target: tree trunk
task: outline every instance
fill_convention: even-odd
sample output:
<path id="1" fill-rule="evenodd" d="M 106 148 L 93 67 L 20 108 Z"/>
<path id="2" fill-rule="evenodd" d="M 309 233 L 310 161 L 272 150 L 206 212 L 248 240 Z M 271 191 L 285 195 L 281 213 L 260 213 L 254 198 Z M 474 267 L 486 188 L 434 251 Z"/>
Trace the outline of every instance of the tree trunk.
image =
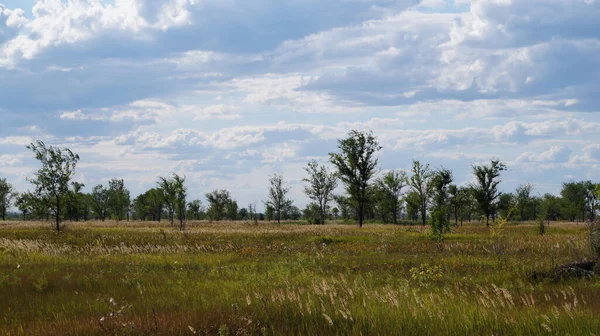
<path id="1" fill-rule="evenodd" d="M 56 198 L 56 206 L 57 204 L 56 213 L 56 229 L 59 233 L 60 229 L 60 200 L 58 196 Z"/>

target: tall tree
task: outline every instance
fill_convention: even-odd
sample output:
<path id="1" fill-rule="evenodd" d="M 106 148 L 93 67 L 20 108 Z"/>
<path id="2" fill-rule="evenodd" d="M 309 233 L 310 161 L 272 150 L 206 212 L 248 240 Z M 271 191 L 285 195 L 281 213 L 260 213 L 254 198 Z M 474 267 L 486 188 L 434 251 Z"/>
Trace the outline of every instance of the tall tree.
<path id="1" fill-rule="evenodd" d="M 465 187 L 458 187 L 455 185 L 451 185 L 448 190 L 450 197 L 450 205 L 454 214 L 455 220 L 455 224 L 458 225 L 459 218 L 460 216 L 460 223 L 462 226 L 464 219 L 464 215 L 465 211 L 469 205 L 469 189 Z"/>
<path id="2" fill-rule="evenodd" d="M 523 184 L 518 186 L 516 190 L 516 195 L 515 193 L 517 206 L 519 212 L 521 221 L 527 220 L 526 213 L 527 208 L 531 205 L 532 201 L 531 197 L 531 193 L 533 189 L 533 184 Z"/>
<path id="3" fill-rule="evenodd" d="M 269 181 L 270 185 L 268 191 L 268 198 L 265 204 L 271 207 L 276 217 L 278 223 L 280 223 L 282 217 L 282 213 L 291 205 L 291 201 L 287 198 L 290 188 L 284 186 L 285 182 L 282 176 L 278 174 L 275 174 L 270 177 Z"/>
<path id="4" fill-rule="evenodd" d="M 210 219 L 219 221 L 225 216 L 226 206 L 231 202 L 231 198 L 230 193 L 226 190 L 215 190 L 210 193 L 205 194 L 206 198 L 208 202 L 209 206 L 207 213 Z"/>
<path id="5" fill-rule="evenodd" d="M 309 184 L 304 187 L 305 194 L 311 199 L 317 203 L 318 209 L 319 224 L 324 224 L 328 208 L 328 204 L 333 198 L 333 191 L 337 185 L 337 175 L 333 172 L 329 172 L 324 165 L 320 166 L 315 160 L 310 161 L 305 169 L 309 176 L 303 179 L 303 181 Z"/>
<path id="6" fill-rule="evenodd" d="M 563 212 L 571 221 L 585 221 L 587 207 L 588 189 L 584 180 L 579 182 L 566 182 L 562 184 L 561 195 L 564 201 L 564 207 Z"/>
<path id="7" fill-rule="evenodd" d="M 382 178 L 377 181 L 377 185 L 382 192 L 383 199 L 382 199 L 384 208 L 389 210 L 392 215 L 393 223 L 397 225 L 398 216 L 402 207 L 402 189 L 406 186 L 407 178 L 405 171 L 393 170 L 385 174 Z"/>
<path id="8" fill-rule="evenodd" d="M 79 156 L 68 149 L 63 149 L 51 146 L 47 147 L 42 141 L 39 140 L 35 143 L 31 143 L 27 148 L 33 151 L 37 160 L 42 164 L 42 167 L 34 173 L 34 178 L 30 180 L 36 188 L 36 193 L 42 197 L 46 196 L 52 200 L 50 208 L 54 215 L 56 220 L 56 230 L 60 231 L 61 206 L 69 192 L 69 184 L 75 173 L 75 169 L 76 165 L 79 160 Z"/>
<path id="9" fill-rule="evenodd" d="M 109 181 L 108 194 L 108 204 L 110 208 L 113 215 L 117 221 L 123 220 L 127 214 L 131 203 L 129 190 L 125 187 L 124 180 L 114 178 Z"/>
<path id="10" fill-rule="evenodd" d="M 13 198 L 15 198 L 16 194 L 13 189 L 13 186 L 5 179 L 0 179 L 0 212 L 2 216 L 2 220 L 5 221 L 6 219 L 6 214 L 12 203 Z"/>
<path id="11" fill-rule="evenodd" d="M 95 214 L 97 219 L 104 221 L 108 213 L 109 207 L 109 191 L 101 184 L 94 187 L 92 193 L 92 200 L 93 198 L 92 209 Z"/>
<path id="12" fill-rule="evenodd" d="M 499 178 L 502 171 L 507 170 L 506 165 L 497 159 L 491 159 L 489 164 L 477 164 L 472 166 L 473 173 L 476 179 L 476 182 L 473 186 L 474 197 L 477 201 L 479 209 L 486 218 L 486 226 L 489 226 L 489 219 L 492 214 L 494 214 L 496 207 L 496 201 L 501 194 L 498 190 L 498 186 L 501 181 Z"/>
<path id="13" fill-rule="evenodd" d="M 364 132 L 353 130 L 349 132 L 347 138 L 338 140 L 338 153 L 330 153 L 330 161 L 337 168 L 339 177 L 345 185 L 351 203 L 356 210 L 358 217 L 358 225 L 362 228 L 365 214 L 365 207 L 367 200 L 367 192 L 369 183 L 376 172 L 378 161 L 374 156 L 381 148 L 378 143 L 372 132 Z"/>
<path id="14" fill-rule="evenodd" d="M 429 164 L 423 165 L 418 160 L 413 161 L 412 174 L 409 180 L 409 183 L 415 195 L 418 196 L 416 206 L 420 213 L 422 223 L 423 227 L 426 223 L 427 215 L 427 211 L 432 191 L 431 188 L 431 180 L 435 173 L 430 169 Z"/>

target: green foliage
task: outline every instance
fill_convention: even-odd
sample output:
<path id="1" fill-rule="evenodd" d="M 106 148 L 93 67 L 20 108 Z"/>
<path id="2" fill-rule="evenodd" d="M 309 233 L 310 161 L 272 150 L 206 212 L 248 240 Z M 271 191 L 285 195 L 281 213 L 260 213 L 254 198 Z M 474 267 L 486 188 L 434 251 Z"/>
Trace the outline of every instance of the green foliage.
<path id="1" fill-rule="evenodd" d="M 437 282 L 443 278 L 443 274 L 440 266 L 435 265 L 431 266 L 427 263 L 423 263 L 418 267 L 414 267 L 410 269 L 411 280 L 418 282 L 422 286 L 428 286 L 433 282 Z"/>
<path id="2" fill-rule="evenodd" d="M 337 176 L 334 172 L 329 172 L 325 166 L 320 166 L 314 159 L 307 164 L 305 169 L 308 174 L 308 177 L 303 179 L 303 181 L 309 184 L 304 187 L 304 192 L 309 198 L 315 202 L 318 207 L 318 217 L 316 221 L 314 217 L 311 217 L 311 221 L 315 224 L 325 224 L 325 221 L 328 209 L 328 204 L 333 198 L 333 192 L 337 185 Z"/>
<path id="3" fill-rule="evenodd" d="M 285 183 L 282 175 L 276 174 L 270 176 L 269 181 L 268 198 L 266 202 L 265 201 L 265 206 L 271 208 L 274 216 L 279 224 L 285 212 L 290 210 L 289 209 L 292 205 L 292 200 L 288 199 L 287 195 L 291 189 L 288 187 L 284 187 Z"/>
<path id="4" fill-rule="evenodd" d="M 39 140 L 35 143 L 31 143 L 27 148 L 33 151 L 36 159 L 41 163 L 42 167 L 34 173 L 34 178 L 29 180 L 36 187 L 36 194 L 43 198 L 47 198 L 50 202 L 48 204 L 55 217 L 56 223 L 56 230 L 60 232 L 61 205 L 69 193 L 69 185 L 75 173 L 75 169 L 76 165 L 79 160 L 79 156 L 68 149 L 62 149 L 51 146 L 47 147 L 42 141 Z"/>
<path id="5" fill-rule="evenodd" d="M 12 201 L 17 195 L 13 189 L 12 185 L 5 179 L 0 179 L 0 215 L 2 216 L 2 220 L 5 221 L 6 219 L 6 215 L 8 208 L 10 208 Z"/>
<path id="6" fill-rule="evenodd" d="M 402 189 L 406 186 L 407 180 L 406 172 L 402 171 L 393 170 L 388 172 L 376 182 L 376 186 L 381 195 L 379 202 L 383 213 L 387 214 L 391 214 L 392 222 L 397 225 L 398 221 L 398 217 L 402 208 Z"/>
<path id="7" fill-rule="evenodd" d="M 412 174 L 409 180 L 409 185 L 411 186 L 412 190 L 409 201 L 413 207 L 417 209 L 421 218 L 422 225 L 425 225 L 427 218 L 427 211 L 432 192 L 431 188 L 431 180 L 435 173 L 430 169 L 429 164 L 423 165 L 418 161 L 413 161 Z"/>
<path id="8" fill-rule="evenodd" d="M 226 190 L 215 190 L 205 195 L 207 199 L 209 206 L 207 212 L 207 214 L 211 220 L 219 221 L 225 217 L 227 205 L 233 201 L 231 198 L 230 193 Z"/>
<path id="9" fill-rule="evenodd" d="M 362 227 L 365 216 L 365 206 L 368 198 L 367 191 L 369 183 L 376 172 L 378 161 L 374 156 L 381 148 L 372 132 L 364 132 L 353 130 L 349 132 L 347 138 L 338 140 L 338 153 L 330 153 L 330 161 L 337 169 L 339 178 L 345 185 L 349 203 L 356 209 L 359 227 Z"/>
<path id="10" fill-rule="evenodd" d="M 170 178 L 163 177 L 159 177 L 158 185 L 163 192 L 163 198 L 165 206 L 168 212 L 171 224 L 173 225 L 175 216 L 176 214 L 179 221 L 179 228 L 182 232 L 185 228 L 185 224 L 186 206 L 187 188 L 185 185 L 185 181 L 186 177 L 173 173 Z"/>
<path id="11" fill-rule="evenodd" d="M 502 171 L 507 170 L 506 165 L 497 159 L 491 159 L 488 165 L 481 164 L 472 166 L 473 172 L 476 179 L 476 183 L 472 187 L 474 197 L 478 204 L 479 209 L 485 217 L 487 226 L 489 226 L 489 218 L 495 211 L 497 206 L 496 201 L 500 195 L 498 187 L 501 181 L 499 178 Z"/>

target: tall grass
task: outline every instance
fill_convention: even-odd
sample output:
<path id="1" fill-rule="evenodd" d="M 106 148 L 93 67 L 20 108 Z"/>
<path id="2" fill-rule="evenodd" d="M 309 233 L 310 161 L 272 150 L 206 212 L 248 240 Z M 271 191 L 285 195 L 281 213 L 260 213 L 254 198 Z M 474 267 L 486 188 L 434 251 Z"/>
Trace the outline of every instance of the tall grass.
<path id="1" fill-rule="evenodd" d="M 593 334 L 600 330 L 600 296 L 597 280 L 532 281 L 529 276 L 533 271 L 546 270 L 590 255 L 586 227 L 566 224 L 551 225 L 543 236 L 538 235 L 533 224 L 519 226 L 503 225 L 500 237 L 483 226 L 464 226 L 453 230 L 441 243 L 431 241 L 427 230 L 405 226 L 369 225 L 361 229 L 346 225 L 324 225 L 218 223 L 192 222 L 184 233 L 167 225 L 151 223 L 78 223 L 69 225 L 63 233 L 56 233 L 42 223 L 23 222 L 0 226 L 0 335 L 49 335 L 68 334 L 91 335 L 203 335 L 277 335 L 428 334 L 453 335 L 476 334 Z"/>

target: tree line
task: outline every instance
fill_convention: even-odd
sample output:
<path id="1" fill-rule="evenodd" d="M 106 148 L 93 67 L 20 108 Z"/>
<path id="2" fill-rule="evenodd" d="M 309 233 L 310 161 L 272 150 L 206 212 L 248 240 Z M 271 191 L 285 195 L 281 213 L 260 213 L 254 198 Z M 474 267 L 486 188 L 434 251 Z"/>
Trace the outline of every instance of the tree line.
<path id="1" fill-rule="evenodd" d="M 79 156 L 68 149 L 48 146 L 40 140 L 27 146 L 42 166 L 29 178 L 34 190 L 18 193 L 6 179 L 0 179 L 0 212 L 4 221 L 9 208 L 14 205 L 21 213 L 23 219 L 54 220 L 56 230 L 61 230 L 60 221 L 114 220 L 167 221 L 183 230 L 188 220 L 276 220 L 304 220 L 312 224 L 324 224 L 329 220 L 356 221 L 360 227 L 367 221 L 391 223 L 409 222 L 430 225 L 432 234 L 439 237 L 454 225 L 462 225 L 465 221 L 482 220 L 488 225 L 500 216 L 525 221 L 531 220 L 546 221 L 567 220 L 580 222 L 595 219 L 600 197 L 600 185 L 590 181 L 568 182 L 563 183 L 560 195 L 534 195 L 534 185 L 525 184 L 518 187 L 514 193 L 500 193 L 501 174 L 508 168 L 498 159 L 490 159 L 488 163 L 472 165 L 473 183 L 463 186 L 454 185 L 453 172 L 444 168 L 433 169 L 429 164 L 414 160 L 410 171 L 394 170 L 380 173 L 377 152 L 382 149 L 372 132 L 351 130 L 345 138 L 338 140 L 337 151 L 329 154 L 329 167 L 312 160 L 305 166 L 304 192 L 311 202 L 301 211 L 289 197 L 290 190 L 281 174 L 270 175 L 263 214 L 257 212 L 255 203 L 240 208 L 228 190 L 215 190 L 205 194 L 207 205 L 197 199 L 188 201 L 186 177 L 175 173 L 158 178 L 154 187 L 132 199 L 123 179 L 113 178 L 105 185 L 94 186 L 91 193 L 83 193 L 84 184 L 73 180 Z"/>

